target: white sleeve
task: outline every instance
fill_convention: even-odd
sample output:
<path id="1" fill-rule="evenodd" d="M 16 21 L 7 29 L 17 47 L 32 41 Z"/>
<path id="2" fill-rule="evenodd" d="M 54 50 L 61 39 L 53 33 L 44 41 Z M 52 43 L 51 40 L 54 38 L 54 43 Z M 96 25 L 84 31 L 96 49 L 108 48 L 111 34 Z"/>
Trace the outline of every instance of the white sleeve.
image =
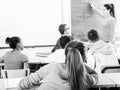
<path id="1" fill-rule="evenodd" d="M 40 85 L 41 81 L 43 78 L 47 73 L 50 67 L 49 66 L 51 65 L 47 65 L 41 68 L 37 71 L 34 73 L 32 73 L 28 76 L 21 80 L 18 84 L 18 89 L 20 90 L 29 89 L 33 87 L 33 86 Z"/>
<path id="2" fill-rule="evenodd" d="M 87 56 L 87 64 L 90 68 L 94 69 L 95 67 L 95 60 L 94 56 L 91 51 L 88 51 Z"/>

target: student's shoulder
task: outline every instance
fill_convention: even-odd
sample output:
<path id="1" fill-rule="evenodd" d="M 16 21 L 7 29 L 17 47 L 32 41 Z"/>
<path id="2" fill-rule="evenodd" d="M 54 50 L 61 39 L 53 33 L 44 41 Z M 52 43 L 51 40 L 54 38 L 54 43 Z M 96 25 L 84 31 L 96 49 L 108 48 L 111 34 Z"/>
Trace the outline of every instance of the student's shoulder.
<path id="1" fill-rule="evenodd" d="M 53 70 L 57 70 L 57 71 L 62 69 L 62 67 L 60 63 L 54 62 L 52 62 L 48 64 L 41 68 L 46 69 Z"/>
<path id="2" fill-rule="evenodd" d="M 19 55 L 21 58 L 28 59 L 28 56 L 25 54 L 20 52 Z"/>
<path id="3" fill-rule="evenodd" d="M 60 70 L 59 67 L 60 69 L 60 64 L 58 63 L 53 62 L 51 63 L 50 63 L 46 65 L 41 68 L 40 68 L 38 72 L 41 72 L 45 74 L 45 75 L 49 73 L 56 72 L 58 72 L 59 74 Z"/>
<path id="4" fill-rule="evenodd" d="M 46 66 L 55 67 L 61 67 L 61 64 L 56 62 L 52 62 L 50 63 Z"/>
<path id="5" fill-rule="evenodd" d="M 4 55 L 8 55 L 11 54 L 11 51 L 7 51 Z"/>

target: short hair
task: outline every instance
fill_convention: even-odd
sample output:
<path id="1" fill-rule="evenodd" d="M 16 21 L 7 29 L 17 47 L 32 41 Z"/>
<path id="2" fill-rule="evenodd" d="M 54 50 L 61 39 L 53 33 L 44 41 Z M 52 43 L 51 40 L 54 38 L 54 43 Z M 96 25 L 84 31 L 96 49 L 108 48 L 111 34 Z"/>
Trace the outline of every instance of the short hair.
<path id="1" fill-rule="evenodd" d="M 21 42 L 21 39 L 19 37 L 13 36 L 15 37 L 10 37 L 12 38 L 8 37 L 6 38 L 5 43 L 8 44 L 9 44 L 10 48 L 14 49 L 18 46 L 16 45 Z"/>
<path id="2" fill-rule="evenodd" d="M 59 27 L 59 32 L 62 34 L 64 34 L 66 24 L 61 24 Z"/>
<path id="3" fill-rule="evenodd" d="M 65 48 L 66 44 L 72 40 L 73 38 L 70 36 L 61 36 L 60 40 L 60 44 L 61 48 Z"/>
<path id="4" fill-rule="evenodd" d="M 88 34 L 88 39 L 94 42 L 98 40 L 99 40 L 99 36 L 97 31 L 93 29 L 89 31 Z"/>

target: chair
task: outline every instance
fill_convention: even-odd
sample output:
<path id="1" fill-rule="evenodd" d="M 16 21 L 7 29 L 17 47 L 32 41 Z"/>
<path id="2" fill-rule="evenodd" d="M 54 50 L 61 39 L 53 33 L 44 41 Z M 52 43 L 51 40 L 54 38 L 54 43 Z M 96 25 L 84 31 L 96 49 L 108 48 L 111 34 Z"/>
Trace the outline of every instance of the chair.
<path id="1" fill-rule="evenodd" d="M 116 65 L 112 66 L 102 66 L 101 74 L 102 73 L 118 73 L 119 72 L 120 74 L 120 65 Z"/>
<path id="2" fill-rule="evenodd" d="M 29 69 L 18 69 L 14 70 L 1 70 L 2 78 L 19 78 L 24 77 L 29 75 L 30 71 Z"/>
<path id="3" fill-rule="evenodd" d="M 4 64 L 2 63 L 0 63 L 0 80 L 2 78 L 1 74 L 1 70 L 4 69 Z"/>

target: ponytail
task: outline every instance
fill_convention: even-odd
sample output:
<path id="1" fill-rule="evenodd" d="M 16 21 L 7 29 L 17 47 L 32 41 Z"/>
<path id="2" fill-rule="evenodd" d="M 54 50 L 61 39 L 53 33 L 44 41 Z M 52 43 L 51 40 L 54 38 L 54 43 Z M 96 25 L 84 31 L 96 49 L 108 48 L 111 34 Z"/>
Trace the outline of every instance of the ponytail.
<path id="1" fill-rule="evenodd" d="M 68 79 L 70 83 L 71 89 L 72 90 L 84 90 L 85 87 L 83 79 L 84 77 L 84 73 L 83 60 L 81 56 L 81 55 L 77 49 L 73 48 L 69 48 L 68 51 L 66 58 L 66 60 L 68 67 L 69 78 Z"/>

